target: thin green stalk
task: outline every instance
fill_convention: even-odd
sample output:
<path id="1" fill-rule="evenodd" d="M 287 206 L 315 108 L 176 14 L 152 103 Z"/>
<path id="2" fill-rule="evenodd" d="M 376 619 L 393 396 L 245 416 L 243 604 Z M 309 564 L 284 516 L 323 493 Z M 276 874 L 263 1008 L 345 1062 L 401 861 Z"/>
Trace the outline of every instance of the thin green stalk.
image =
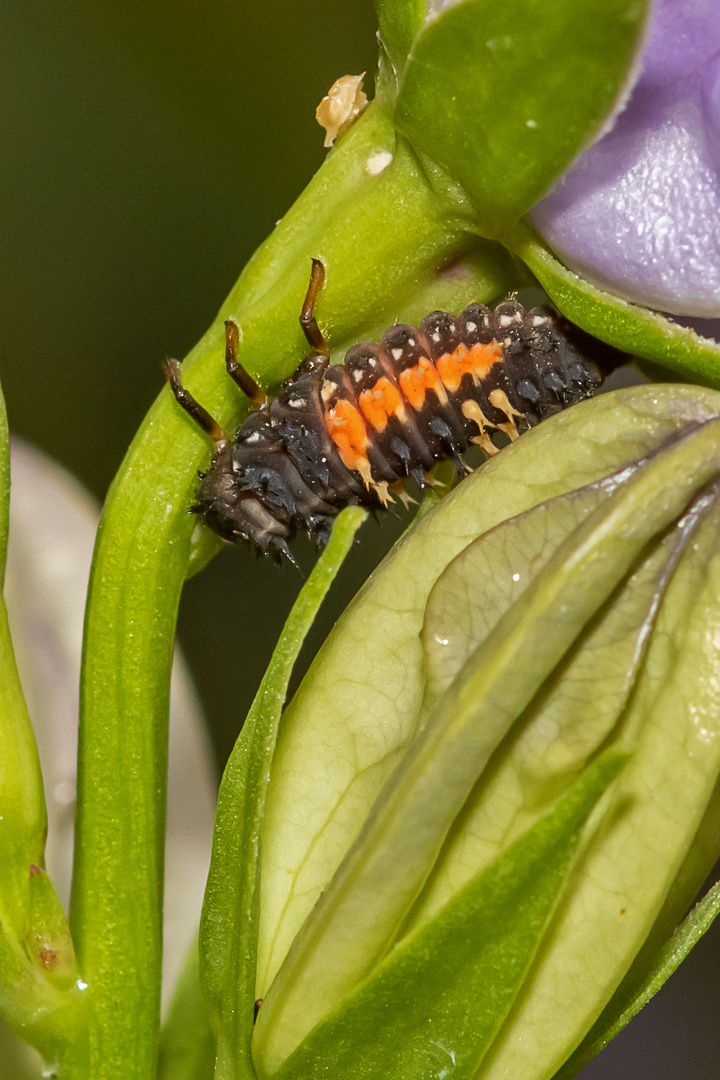
<path id="1" fill-rule="evenodd" d="M 4 599 L 0 593 L 0 747 L 0 864 L 3 869 L 2 891 L 0 895 L 0 924 L 7 927 L 18 920 L 12 916 L 26 904 L 26 885 L 27 867 L 30 861 L 43 866 L 47 821 L 43 786 L 37 747 L 16 665 Z M 10 472 L 9 437 L 4 399 L 0 389 L 0 588 L 4 579 L 9 525 Z"/>
<path id="2" fill-rule="evenodd" d="M 261 834 L 271 768 L 281 717 L 292 672 L 303 643 L 325 597 L 351 547 L 359 525 L 364 521 L 367 513 L 358 507 L 347 507 L 336 520 L 330 540 L 296 600 L 223 775 L 219 796 L 211 863 L 200 928 L 202 982 L 213 1012 L 218 1035 L 217 1080 L 254 1080 L 255 1074 L 250 1048 L 254 1021 L 259 900 Z"/>
<path id="3" fill-rule="evenodd" d="M 59 1060 L 70 1076 L 74 1067 L 84 1064 L 84 995 L 70 956 L 69 975 L 64 985 L 45 971 L 37 954 L 37 934 L 42 933 L 42 942 L 56 944 L 66 931 L 64 918 L 48 878 L 39 871 L 44 865 L 47 817 L 38 750 L 17 669 L 4 598 L 0 590 L 0 800 L 0 1015 L 50 1061 Z M 3 396 L 0 390 L 0 584 L 4 577 L 9 517 L 10 471 L 8 430 Z"/>
<path id="4" fill-rule="evenodd" d="M 0 745 L 2 749 L 0 756 L 0 865 L 2 869 L 2 890 L 0 894 L 0 926 L 16 928 L 27 908 L 27 874 L 29 864 L 44 865 L 45 832 L 47 827 L 45 802 L 37 748 L 16 665 L 4 599 L 0 596 Z"/>
<path id="5" fill-rule="evenodd" d="M 165 389 L 155 403 L 129 451 L 106 504 L 96 546 L 87 608 L 81 698 L 75 857 L 71 919 L 81 970 L 89 985 L 91 1074 L 94 1080 L 151 1080 L 155 1075 L 159 1027 L 162 887 L 169 673 L 178 602 L 189 559 L 192 522 L 185 511 L 192 501 L 197 468 L 208 460 L 209 446 Z M 467 243 L 460 218 L 443 215 L 427 178 L 409 150 L 396 146 L 388 118 L 371 108 L 332 153 L 302 197 L 251 262 L 215 322 L 188 359 L 186 385 L 230 428 L 246 408 L 224 371 L 222 318 L 234 313 L 242 328 L 241 361 L 267 386 L 292 374 L 306 348 L 297 322 L 313 255 L 324 259 L 328 280 L 317 313 L 337 345 L 417 286 Z M 395 159 L 379 176 L 367 170 L 368 159 L 388 144 L 391 139 Z"/>

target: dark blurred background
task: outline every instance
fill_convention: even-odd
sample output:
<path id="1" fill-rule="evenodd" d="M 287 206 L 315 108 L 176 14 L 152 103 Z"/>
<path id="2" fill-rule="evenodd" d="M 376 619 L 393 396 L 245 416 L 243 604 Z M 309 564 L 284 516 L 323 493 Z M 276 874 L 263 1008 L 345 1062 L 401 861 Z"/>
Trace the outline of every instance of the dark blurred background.
<path id="1" fill-rule="evenodd" d="M 372 0 L 340 4 L 331 0 L 220 0 L 203 5 L 184 0 L 5 0 L 0 8 L 0 366 L 12 429 L 61 461 L 101 500 L 136 429 L 162 383 L 161 362 L 166 355 L 184 356 L 207 328 L 245 262 L 311 178 L 323 158 L 322 132 L 313 119 L 316 105 L 339 75 L 374 70 L 376 53 Z M 302 578 L 293 568 L 268 565 L 243 552 L 226 550 L 185 589 L 178 631 L 208 714 L 219 764 L 228 753 Z M 582 1075 L 587 1080 L 716 1080 L 719 1076 L 720 927 L 695 953 L 648 1010 Z M 369 522 L 305 652 L 310 656 L 359 583 L 400 532 L 403 522 L 385 514 L 382 524 Z M 301 549 L 300 562 L 307 568 L 312 553 Z"/>

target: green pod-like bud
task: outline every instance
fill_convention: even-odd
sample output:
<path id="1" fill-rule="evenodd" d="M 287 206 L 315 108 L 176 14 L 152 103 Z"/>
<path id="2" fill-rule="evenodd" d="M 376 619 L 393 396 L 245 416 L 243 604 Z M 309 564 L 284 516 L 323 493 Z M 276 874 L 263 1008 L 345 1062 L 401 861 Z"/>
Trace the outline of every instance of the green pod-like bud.
<path id="1" fill-rule="evenodd" d="M 51 881 L 46 872 L 35 864 L 29 867 L 29 901 L 27 930 L 24 936 L 30 960 L 52 984 L 62 989 L 75 985 L 79 977 L 74 950 L 67 919 Z"/>
<path id="2" fill-rule="evenodd" d="M 618 997 L 638 956 L 660 948 L 672 933 L 720 848 L 714 793 L 720 769 L 720 714 L 714 692 L 720 673 L 720 400 L 713 392 L 658 387 L 622 391 L 560 415 L 500 454 L 419 522 L 357 598 L 324 647 L 287 712 L 274 759 L 263 831 L 257 996 L 263 999 L 253 1041 L 255 1065 L 262 1077 L 435 1076 L 444 1053 L 457 1076 L 536 1080 L 554 1075 L 588 1033 L 617 1011 Z"/>

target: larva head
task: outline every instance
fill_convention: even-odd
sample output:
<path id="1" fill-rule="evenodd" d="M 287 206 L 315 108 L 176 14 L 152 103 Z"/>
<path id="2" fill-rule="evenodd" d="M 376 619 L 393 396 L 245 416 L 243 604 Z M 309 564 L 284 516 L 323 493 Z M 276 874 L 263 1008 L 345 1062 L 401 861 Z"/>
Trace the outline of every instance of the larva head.
<path id="1" fill-rule="evenodd" d="M 282 520 L 260 495 L 243 487 L 239 480 L 233 464 L 233 446 L 229 443 L 215 450 L 210 467 L 204 475 L 191 512 L 202 514 L 209 527 L 224 540 L 235 543 L 246 541 L 262 553 L 271 555 L 288 554 L 286 541 L 291 538 L 293 532 L 287 520 Z"/>

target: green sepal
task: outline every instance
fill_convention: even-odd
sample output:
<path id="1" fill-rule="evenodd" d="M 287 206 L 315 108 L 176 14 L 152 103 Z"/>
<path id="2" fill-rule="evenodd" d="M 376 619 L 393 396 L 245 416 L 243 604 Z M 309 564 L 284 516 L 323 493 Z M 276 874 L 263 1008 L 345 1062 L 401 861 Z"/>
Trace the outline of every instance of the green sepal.
<path id="1" fill-rule="evenodd" d="M 385 1077 L 395 1080 L 437 1075 L 439 1070 L 451 1067 L 455 1080 L 470 1080 L 520 989 L 561 891 L 588 815 L 624 763 L 628 755 L 610 749 L 595 762 L 553 810 L 456 895 L 428 925 L 399 944 L 377 972 L 309 1036 L 273 1077 L 277 1080 L 318 1080 L 329 1075 L 339 1080 Z"/>
<path id="2" fill-rule="evenodd" d="M 647 0 L 557 0 L 550 5 L 531 0 L 458 0 L 428 22 L 416 39 L 402 79 L 395 114 L 397 127 L 420 153 L 447 169 L 472 197 L 480 230 L 484 235 L 496 237 L 536 203 L 571 162 L 597 136 L 629 85 L 649 5 Z"/>
<path id="3" fill-rule="evenodd" d="M 698 335 L 693 329 L 681 325 L 657 312 L 632 304 L 596 287 L 565 267 L 529 227 L 522 223 L 506 235 L 505 242 L 526 263 L 552 300 L 567 318 L 595 337 L 657 367 L 652 373 L 670 380 L 675 372 L 686 382 L 709 386 L 720 387 L 720 343 Z"/>
<path id="4" fill-rule="evenodd" d="M 388 79 L 392 81 L 393 89 L 396 90 L 414 40 L 426 17 L 427 0 L 374 0 L 379 24 L 378 35 L 381 51 L 381 86 L 383 82 L 383 67 L 385 63 L 389 64 L 391 70 L 387 74 Z"/>

